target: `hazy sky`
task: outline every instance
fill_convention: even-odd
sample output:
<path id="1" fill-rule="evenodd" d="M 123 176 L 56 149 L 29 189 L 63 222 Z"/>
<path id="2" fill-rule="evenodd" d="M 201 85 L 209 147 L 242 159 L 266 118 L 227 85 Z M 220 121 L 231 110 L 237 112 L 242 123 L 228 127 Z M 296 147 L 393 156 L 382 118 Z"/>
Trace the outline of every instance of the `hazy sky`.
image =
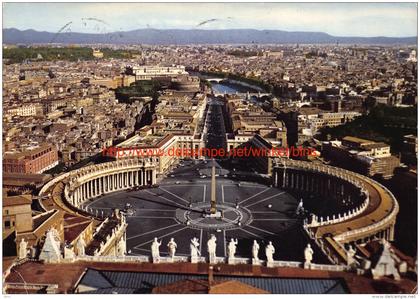
<path id="1" fill-rule="evenodd" d="M 260 3 L 84 3 L 3 3 L 3 28 L 31 29 L 54 32 L 59 31 L 62 27 L 71 22 L 63 31 L 99 33 L 147 28 L 166 29 L 170 28 L 185 29 L 227 29 L 240 28 L 263 29 L 275 29 L 291 31 L 322 31 L 333 35 L 350 36 L 417 36 L 417 3 Z M 207 20 L 213 21 L 198 25 Z"/>

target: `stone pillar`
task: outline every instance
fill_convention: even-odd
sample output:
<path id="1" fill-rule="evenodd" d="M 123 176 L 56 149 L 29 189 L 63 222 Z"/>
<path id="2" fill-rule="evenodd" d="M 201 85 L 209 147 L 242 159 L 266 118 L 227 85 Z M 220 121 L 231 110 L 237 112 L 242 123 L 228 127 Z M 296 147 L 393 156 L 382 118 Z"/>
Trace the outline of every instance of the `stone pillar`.
<path id="1" fill-rule="evenodd" d="M 156 169 L 153 169 L 152 172 L 152 184 L 156 184 Z"/>
<path id="2" fill-rule="evenodd" d="M 284 168 L 283 172 L 282 183 L 283 188 L 287 187 L 286 186 L 286 171 Z"/>
<path id="3" fill-rule="evenodd" d="M 92 198 L 94 194 L 94 190 L 93 189 L 94 185 L 93 184 L 93 180 L 90 180 L 89 183 L 89 198 Z"/>
<path id="4" fill-rule="evenodd" d="M 394 223 L 390 226 L 389 231 L 390 229 L 389 237 L 389 241 L 394 241 L 394 229 L 395 223 Z"/>
<path id="5" fill-rule="evenodd" d="M 277 183 L 278 177 L 277 169 L 275 169 L 274 174 L 274 182 L 273 183 L 274 187 L 277 187 L 278 185 L 278 181 Z"/>
<path id="6" fill-rule="evenodd" d="M 94 191 L 95 185 L 94 180 L 90 180 L 90 197 L 94 197 L 95 193 L 95 189 Z"/>
<path id="7" fill-rule="evenodd" d="M 283 182 L 283 186 L 284 188 L 288 188 L 289 187 L 288 183 L 289 179 L 288 180 L 289 175 L 286 170 L 285 172 Z"/>
<path id="8" fill-rule="evenodd" d="M 88 197 L 88 184 L 86 181 L 84 184 L 84 199 L 85 201 Z"/>
<path id="9" fill-rule="evenodd" d="M 94 197 L 96 197 L 98 193 L 98 179 L 95 178 L 93 181 L 93 183 L 94 189 L 93 187 L 94 193 Z"/>
<path id="10" fill-rule="evenodd" d="M 134 184 L 135 186 L 139 185 L 139 173 L 137 169 L 135 172 L 134 170 Z"/>

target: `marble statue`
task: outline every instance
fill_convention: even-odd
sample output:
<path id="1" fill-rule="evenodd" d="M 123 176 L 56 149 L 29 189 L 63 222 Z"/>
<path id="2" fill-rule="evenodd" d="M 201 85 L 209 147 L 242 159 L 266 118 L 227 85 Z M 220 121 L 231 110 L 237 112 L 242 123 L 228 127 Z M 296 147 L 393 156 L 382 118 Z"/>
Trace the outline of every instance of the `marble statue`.
<path id="1" fill-rule="evenodd" d="M 191 257 L 194 258 L 196 258 L 200 256 L 201 254 L 199 248 L 200 243 L 199 242 L 198 238 L 194 237 L 195 238 L 191 239 L 190 248 Z"/>
<path id="2" fill-rule="evenodd" d="M 228 245 L 228 257 L 232 259 L 235 258 L 236 248 L 237 244 L 238 246 L 238 242 L 237 238 L 235 241 L 232 237 Z"/>
<path id="3" fill-rule="evenodd" d="M 350 245 L 349 244 L 349 248 L 347 252 L 346 251 L 347 260 L 347 264 L 348 266 L 352 266 L 357 262 L 354 256 L 355 256 L 356 252 L 352 246 Z"/>
<path id="4" fill-rule="evenodd" d="M 174 238 L 171 238 L 168 244 L 167 245 L 169 254 L 172 259 L 174 259 L 177 246 L 176 241 L 175 243 Z"/>
<path id="5" fill-rule="evenodd" d="M 217 244 L 216 243 L 217 239 L 215 235 L 213 233 L 207 243 L 207 248 L 209 256 L 209 259 L 210 263 L 214 263 L 216 258 L 216 248 Z"/>
<path id="6" fill-rule="evenodd" d="M 260 247 L 260 246 L 256 240 L 255 239 L 252 247 L 252 250 L 253 262 L 259 262 L 259 258 L 258 255 Z"/>
<path id="7" fill-rule="evenodd" d="M 126 253 L 126 240 L 123 238 L 121 238 L 118 244 L 118 256 L 124 256 Z"/>
<path id="8" fill-rule="evenodd" d="M 153 243 L 152 241 L 151 250 L 153 262 L 159 262 L 160 257 L 159 248 L 161 245 L 162 241 L 160 242 L 158 242 L 158 240 L 155 236 Z"/>
<path id="9" fill-rule="evenodd" d="M 383 239 L 382 242 L 383 250 L 376 264 L 371 270 L 374 279 L 378 279 L 384 276 L 391 275 L 393 276 L 395 280 L 400 280 L 400 275 L 397 269 L 396 264 L 397 257 L 393 251 L 390 244 L 387 240 Z"/>
<path id="10" fill-rule="evenodd" d="M 272 263 L 274 261 L 273 256 L 274 252 L 275 254 L 275 250 L 274 246 L 273 246 L 271 241 L 269 241 L 269 243 L 266 247 L 265 249 L 265 253 L 267 258 L 267 263 Z"/>
<path id="11" fill-rule="evenodd" d="M 83 237 L 80 237 L 76 244 L 78 256 L 84 256 L 85 254 L 85 247 L 86 245 L 84 241 Z"/>
<path id="12" fill-rule="evenodd" d="M 23 259 L 27 257 L 28 250 L 27 248 L 28 242 L 25 241 L 24 238 L 22 238 L 19 244 L 19 259 Z"/>
<path id="13" fill-rule="evenodd" d="M 304 251 L 304 255 L 305 261 L 304 266 L 305 268 L 309 268 L 311 264 L 313 257 L 313 249 L 312 249 L 310 244 L 308 242 L 307 246 Z"/>
<path id="14" fill-rule="evenodd" d="M 300 201 L 296 209 L 296 215 L 298 215 L 304 212 L 303 201 L 303 199 L 300 199 Z"/>
<path id="15" fill-rule="evenodd" d="M 64 249 L 64 258 L 68 260 L 74 260 L 75 256 L 75 254 L 72 246 L 71 245 L 69 246 L 65 246 Z"/>
<path id="16" fill-rule="evenodd" d="M 317 217 L 315 214 L 311 214 L 311 223 L 309 224 L 313 225 L 317 225 L 318 224 Z"/>

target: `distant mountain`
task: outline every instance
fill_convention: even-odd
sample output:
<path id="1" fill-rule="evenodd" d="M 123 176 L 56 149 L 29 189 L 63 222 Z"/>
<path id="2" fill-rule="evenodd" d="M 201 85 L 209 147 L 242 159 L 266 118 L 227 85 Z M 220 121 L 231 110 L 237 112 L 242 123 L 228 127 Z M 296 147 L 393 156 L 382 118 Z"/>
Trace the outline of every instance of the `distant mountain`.
<path id="1" fill-rule="evenodd" d="M 332 44 L 336 43 L 345 44 L 417 44 L 417 37 L 386 37 L 382 36 L 374 37 L 346 37 L 334 36 L 321 32 L 292 32 L 277 30 L 232 29 L 228 30 L 202 30 L 192 29 L 188 30 L 172 29 L 163 30 L 157 29 L 142 29 L 101 34 L 76 33 L 70 32 L 61 33 L 41 32 L 33 30 L 20 30 L 12 28 L 8 29 L 3 29 L 3 43 L 8 44 L 58 43 L 69 44 L 103 43 L 124 44 L 160 44 L 164 45 L 171 44 L 250 44 L 254 43 L 259 44 L 293 44 L 297 43 L 304 44 Z"/>

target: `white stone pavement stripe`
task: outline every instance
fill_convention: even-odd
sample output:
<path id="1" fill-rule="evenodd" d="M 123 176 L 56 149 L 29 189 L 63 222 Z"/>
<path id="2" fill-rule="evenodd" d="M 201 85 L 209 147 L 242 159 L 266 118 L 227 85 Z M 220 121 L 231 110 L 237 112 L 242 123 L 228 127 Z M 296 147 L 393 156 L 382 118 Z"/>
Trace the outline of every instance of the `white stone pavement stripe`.
<path id="1" fill-rule="evenodd" d="M 202 186 L 204 187 L 203 190 L 203 202 L 205 202 L 206 196 L 206 185 Z"/>
<path id="2" fill-rule="evenodd" d="M 132 216 L 129 218 L 145 218 L 156 219 L 154 218 L 159 219 L 171 219 L 175 220 L 176 218 L 172 216 Z"/>
<path id="3" fill-rule="evenodd" d="M 238 203 L 241 204 L 242 204 L 250 199 L 251 199 L 259 195 L 260 194 L 261 194 L 266 191 L 270 189 L 271 188 L 266 188 L 266 189 L 260 192 L 255 194 L 250 197 L 247 198 L 240 202 Z"/>
<path id="4" fill-rule="evenodd" d="M 103 198 L 98 197 L 100 198 L 98 198 L 93 201 L 88 203 L 85 207 L 87 208 L 94 203 L 100 200 L 101 199 Z"/>
<path id="5" fill-rule="evenodd" d="M 161 198 L 174 204 L 180 207 L 184 208 L 184 206 L 183 206 L 178 203 L 167 198 L 160 195 L 158 195 L 154 193 L 147 190 L 144 192 L 146 192 L 157 197 Z"/>
<path id="6" fill-rule="evenodd" d="M 188 227 L 184 227 L 180 229 L 169 233 L 161 236 L 157 237 L 158 240 L 160 240 L 164 237 L 171 235 L 183 230 L 188 229 Z M 153 242 L 154 239 L 152 239 L 148 241 L 141 244 L 136 245 L 134 248 L 138 248 L 147 244 Z"/>
<path id="7" fill-rule="evenodd" d="M 255 218 L 252 220 L 257 221 L 277 221 L 292 222 L 297 222 L 297 220 L 295 219 L 287 219 L 281 218 L 265 219 L 261 219 Z"/>
<path id="8" fill-rule="evenodd" d="M 166 212 L 172 212 L 175 210 L 163 209 L 155 209 L 141 208 L 137 208 L 136 211 L 151 211 Z"/>
<path id="9" fill-rule="evenodd" d="M 252 214 L 285 214 L 284 212 L 278 211 L 252 211 Z"/>
<path id="10" fill-rule="evenodd" d="M 285 193 L 286 192 L 283 192 L 276 194 L 272 196 L 266 198 L 258 201 L 247 206 L 244 207 L 248 208 L 262 202 L 270 199 L 281 195 Z"/>
<path id="11" fill-rule="evenodd" d="M 246 230 L 242 228 L 239 228 L 239 230 L 243 231 L 258 238 L 262 238 L 260 236 Z"/>
<path id="12" fill-rule="evenodd" d="M 266 186 L 262 186 L 249 184 L 245 184 L 241 182 L 240 184 L 242 185 L 239 187 L 257 188 L 267 188 Z M 237 187 L 237 185 L 232 185 L 233 184 L 229 185 L 224 185 L 227 187 Z"/>
<path id="13" fill-rule="evenodd" d="M 170 187 L 170 188 L 175 187 L 190 187 L 190 188 L 194 187 L 198 187 L 205 186 L 205 184 L 200 184 L 192 183 L 190 184 L 175 184 L 177 185 L 169 184 L 160 184 L 159 187 L 162 187 L 163 186 L 167 188 Z"/>
<path id="14" fill-rule="evenodd" d="M 151 231 L 146 232 L 141 234 L 126 238 L 128 239 L 126 240 L 130 240 L 136 238 L 152 233 L 162 230 L 170 228 L 176 226 L 180 225 L 181 224 L 177 223 L 175 224 L 161 228 Z"/>
<path id="15" fill-rule="evenodd" d="M 222 203 L 224 203 L 224 186 L 222 183 L 221 187 L 222 191 Z"/>
<path id="16" fill-rule="evenodd" d="M 161 187 L 158 188 L 172 195 L 177 198 L 186 203 L 188 203 L 188 201 L 173 193 Z"/>
<path id="17" fill-rule="evenodd" d="M 98 211 L 103 210 L 111 210 L 115 208 L 100 207 L 94 207 L 91 209 L 96 210 L 100 210 Z"/>
<path id="18" fill-rule="evenodd" d="M 275 235 L 275 233 L 262 229 L 259 228 L 251 225 L 249 225 L 247 226 L 257 230 L 267 233 L 273 235 Z"/>

